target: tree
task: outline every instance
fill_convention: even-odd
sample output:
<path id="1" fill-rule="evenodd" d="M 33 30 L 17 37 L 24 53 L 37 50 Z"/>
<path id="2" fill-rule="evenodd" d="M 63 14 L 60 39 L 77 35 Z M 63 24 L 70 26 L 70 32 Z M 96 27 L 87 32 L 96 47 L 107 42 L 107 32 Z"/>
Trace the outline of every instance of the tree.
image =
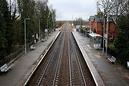
<path id="1" fill-rule="evenodd" d="M 77 18 L 79 19 L 76 19 L 75 25 L 80 25 L 82 27 L 83 24 L 84 26 L 84 20 L 81 18 Z"/>
<path id="2" fill-rule="evenodd" d="M 3 54 L 2 55 L 3 57 L 10 52 L 12 41 L 11 42 L 12 36 L 11 38 L 12 33 L 11 28 L 12 30 L 11 25 L 12 27 L 11 20 L 11 15 L 9 11 L 7 1 L 5 0 L 1 0 L 0 3 L 0 13 L 1 21 L 0 19 L 1 23 L 0 21 L 1 29 L 0 30 L 1 36 L 0 34 L 1 38 L 0 40 L 1 44 L 0 48 L 3 49 Z"/>
<path id="3" fill-rule="evenodd" d="M 45 36 L 45 30 L 47 27 L 47 13 L 46 12 L 48 7 L 47 6 L 47 2 L 38 1 L 36 4 L 36 6 L 38 18 L 40 22 L 41 35 L 42 37 L 40 38 L 44 38 Z"/>
<path id="4" fill-rule="evenodd" d="M 24 19 L 26 18 L 30 18 L 29 22 L 28 20 L 27 23 L 27 42 L 28 44 L 32 43 L 34 39 L 33 39 L 32 35 L 38 34 L 39 32 L 39 26 L 41 26 L 41 32 L 44 32 L 44 29 L 48 27 L 51 28 L 52 28 L 52 23 L 56 21 L 52 21 L 55 15 L 53 11 L 50 11 L 50 9 L 47 4 L 47 1 L 43 1 L 27 0 L 0 0 L 0 61 L 1 59 L 3 60 L 5 56 L 10 55 L 8 54 L 13 53 L 17 51 L 16 49 L 17 45 L 24 45 Z M 39 24 L 39 19 L 42 22 L 40 23 Z M 53 29 L 49 29 L 51 30 Z"/>
<path id="5" fill-rule="evenodd" d="M 116 23 L 118 27 L 118 35 L 115 40 L 114 43 L 116 49 L 117 55 L 121 63 L 124 63 L 122 64 L 126 65 L 126 63 L 129 59 L 128 55 L 129 57 L 129 45 L 128 47 L 129 43 L 129 28 L 128 30 L 129 26 L 129 0 L 118 0 L 117 2 L 116 0 L 117 8 L 115 9 L 116 15 L 117 13 Z"/>
<path id="6" fill-rule="evenodd" d="M 53 30 L 56 26 L 56 10 L 54 9 L 52 9 L 52 16 L 51 17 L 52 21 L 51 22 Z"/>
<path id="7" fill-rule="evenodd" d="M 53 28 L 54 25 L 55 27 L 54 23 L 55 25 L 55 19 L 56 15 L 55 14 L 55 10 L 49 8 L 47 4 L 47 2 L 38 1 L 36 4 L 37 14 L 39 18 L 40 22 L 41 30 L 43 37 L 45 36 L 45 29 L 48 29 L 49 32 L 51 32 Z"/>
<path id="8" fill-rule="evenodd" d="M 35 5 L 35 1 L 33 0 L 18 0 L 18 4 L 19 14 L 22 16 L 20 17 L 22 29 L 21 33 L 22 37 L 21 36 L 22 44 L 24 43 L 24 19 L 26 18 L 30 18 L 29 22 L 28 20 L 27 23 L 27 42 L 29 43 L 33 41 L 32 35 L 34 35 L 37 31 L 38 28 L 37 19 Z"/>
<path id="9" fill-rule="evenodd" d="M 129 0 L 97 0 L 97 10 L 98 12 L 102 12 L 104 15 L 105 16 L 110 15 L 108 16 L 113 15 L 115 15 L 115 17 L 112 17 L 115 24 L 118 25 L 117 22 L 117 18 L 118 20 L 119 15 L 125 15 L 126 14 L 129 7 L 128 3 L 129 5 Z"/>
<path id="10" fill-rule="evenodd" d="M 51 32 L 52 31 L 54 27 L 53 28 L 55 21 L 55 13 L 53 9 L 49 10 L 48 18 L 47 21 L 48 19 L 48 24 L 49 32 Z"/>
<path id="11" fill-rule="evenodd" d="M 0 52 L 1 50 L 0 55 L 1 59 L 0 57 L 1 60 L 3 56 L 4 58 L 6 51 L 5 50 L 7 43 L 7 41 L 5 35 L 6 22 L 5 22 L 3 14 L 3 7 L 4 3 L 3 5 L 2 1 L 0 1 Z"/>
<path id="12" fill-rule="evenodd" d="M 118 22 L 119 27 L 118 30 L 118 35 L 114 42 L 114 46 L 115 44 L 116 51 L 118 55 L 117 56 L 121 62 L 122 64 L 123 62 L 126 66 L 126 63 L 129 59 L 128 55 L 129 57 L 129 15 L 125 15 L 127 16 L 120 16 Z"/>
<path id="13" fill-rule="evenodd" d="M 118 59 L 119 61 L 120 59 L 120 62 L 126 65 L 126 63 L 129 59 L 129 45 L 128 47 L 129 43 L 129 0 L 99 0 L 99 7 L 101 2 L 101 6 L 103 7 L 103 11 L 105 15 L 106 14 L 108 13 L 108 15 L 115 15 L 115 17 L 113 17 L 113 19 L 115 23 L 117 26 L 117 31 L 118 33 L 116 39 L 114 41 L 115 51 L 117 55 Z"/>

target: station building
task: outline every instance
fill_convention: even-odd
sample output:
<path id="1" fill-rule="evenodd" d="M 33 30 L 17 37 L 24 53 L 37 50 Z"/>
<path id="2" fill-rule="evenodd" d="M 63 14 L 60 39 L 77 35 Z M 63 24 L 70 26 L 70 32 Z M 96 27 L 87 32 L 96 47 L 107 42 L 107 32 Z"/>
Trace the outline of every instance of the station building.
<path id="1" fill-rule="evenodd" d="M 104 29 L 104 19 L 100 18 L 96 15 L 94 16 L 90 16 L 89 21 L 89 26 L 92 32 L 102 35 L 104 31 L 105 33 L 106 31 L 106 25 Z M 108 35 L 109 39 L 114 39 L 116 37 L 117 33 L 117 27 L 112 18 L 109 18 L 108 25 L 109 29 L 108 30 Z"/>

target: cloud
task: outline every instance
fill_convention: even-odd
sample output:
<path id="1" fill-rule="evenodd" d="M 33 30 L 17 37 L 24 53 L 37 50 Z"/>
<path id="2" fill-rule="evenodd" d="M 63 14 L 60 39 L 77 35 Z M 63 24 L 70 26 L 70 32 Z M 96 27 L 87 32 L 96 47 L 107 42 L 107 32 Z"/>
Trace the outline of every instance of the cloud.
<path id="1" fill-rule="evenodd" d="M 91 15 L 94 15 L 96 12 L 96 0 L 49 0 L 49 5 L 52 4 L 54 9 L 56 9 L 57 15 L 57 20 L 69 20 L 74 19 L 80 17 L 82 17 L 84 19 L 89 19 L 87 18 Z"/>

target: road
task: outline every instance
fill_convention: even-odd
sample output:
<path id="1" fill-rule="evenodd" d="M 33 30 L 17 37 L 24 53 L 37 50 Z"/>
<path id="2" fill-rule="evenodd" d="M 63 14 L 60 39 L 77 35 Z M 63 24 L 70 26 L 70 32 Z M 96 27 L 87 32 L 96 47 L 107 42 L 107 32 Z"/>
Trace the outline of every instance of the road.
<path id="1" fill-rule="evenodd" d="M 39 66 L 30 79 L 27 85 L 28 86 L 95 86 L 95 83 L 87 66 L 77 45 L 71 32 L 72 31 L 71 26 L 71 25 L 67 23 L 65 24 L 64 24 L 60 34 L 56 41 L 48 52 Z"/>

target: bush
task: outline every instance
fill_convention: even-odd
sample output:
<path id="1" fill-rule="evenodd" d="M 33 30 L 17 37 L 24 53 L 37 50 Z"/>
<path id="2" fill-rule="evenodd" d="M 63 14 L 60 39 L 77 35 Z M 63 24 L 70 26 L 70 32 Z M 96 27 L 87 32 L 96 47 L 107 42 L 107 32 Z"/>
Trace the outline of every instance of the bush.
<path id="1" fill-rule="evenodd" d="M 110 43 L 108 46 L 108 53 L 112 55 L 113 56 L 117 57 L 116 49 L 113 43 Z"/>
<path id="2" fill-rule="evenodd" d="M 80 32 L 83 33 L 84 33 L 84 31 L 81 27 L 80 29 Z"/>
<path id="3" fill-rule="evenodd" d="M 119 60 L 122 64 L 126 65 L 126 63 L 129 59 L 129 16 L 127 15 L 123 15 L 125 16 L 121 16 L 119 17 L 118 26 L 118 35 L 114 42 L 114 45 L 116 49 L 117 56 Z"/>

